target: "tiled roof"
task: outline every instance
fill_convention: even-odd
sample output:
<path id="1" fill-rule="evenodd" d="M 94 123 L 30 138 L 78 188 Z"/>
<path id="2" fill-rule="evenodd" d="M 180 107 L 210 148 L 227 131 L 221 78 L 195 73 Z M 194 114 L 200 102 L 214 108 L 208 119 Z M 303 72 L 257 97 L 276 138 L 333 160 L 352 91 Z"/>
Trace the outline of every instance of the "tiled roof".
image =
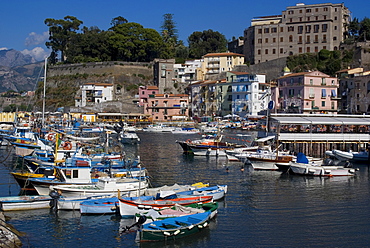
<path id="1" fill-rule="evenodd" d="M 206 57 L 213 57 L 218 56 L 216 57 L 231 56 L 240 56 L 244 57 L 244 55 L 242 54 L 227 52 L 229 53 L 209 53 L 203 56 Z"/>

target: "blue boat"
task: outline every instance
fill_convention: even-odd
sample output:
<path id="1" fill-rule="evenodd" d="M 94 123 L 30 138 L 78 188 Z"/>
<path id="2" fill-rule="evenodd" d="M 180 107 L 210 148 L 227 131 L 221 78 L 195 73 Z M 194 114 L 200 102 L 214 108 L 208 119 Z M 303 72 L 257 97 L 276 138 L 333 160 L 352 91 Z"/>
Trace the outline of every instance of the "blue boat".
<path id="1" fill-rule="evenodd" d="M 138 237 L 140 242 L 159 241 L 166 241 L 173 240 L 185 237 L 192 234 L 199 232 L 208 226 L 210 219 L 211 212 L 207 211 L 207 212 L 183 216 L 179 217 L 169 218 L 152 222 L 147 224 L 142 225 L 138 232 Z"/>

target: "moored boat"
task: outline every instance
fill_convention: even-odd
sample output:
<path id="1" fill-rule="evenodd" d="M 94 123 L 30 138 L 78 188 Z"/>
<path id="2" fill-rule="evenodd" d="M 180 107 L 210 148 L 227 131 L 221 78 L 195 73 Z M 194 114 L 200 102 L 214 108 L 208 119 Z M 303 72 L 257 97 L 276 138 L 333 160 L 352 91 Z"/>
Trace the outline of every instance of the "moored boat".
<path id="1" fill-rule="evenodd" d="M 0 210 L 3 211 L 28 210 L 47 208 L 50 208 L 50 203 L 51 197 L 47 195 L 24 195 L 20 196 L 16 196 L 0 197 Z"/>
<path id="2" fill-rule="evenodd" d="M 164 241 L 173 240 L 187 236 L 198 232 L 207 227 L 209 223 L 210 219 L 211 212 L 206 212 L 183 216 L 179 217 L 169 218 L 152 222 L 147 224 L 142 225 L 142 226 L 138 232 L 138 238 L 140 242 L 157 241 Z"/>

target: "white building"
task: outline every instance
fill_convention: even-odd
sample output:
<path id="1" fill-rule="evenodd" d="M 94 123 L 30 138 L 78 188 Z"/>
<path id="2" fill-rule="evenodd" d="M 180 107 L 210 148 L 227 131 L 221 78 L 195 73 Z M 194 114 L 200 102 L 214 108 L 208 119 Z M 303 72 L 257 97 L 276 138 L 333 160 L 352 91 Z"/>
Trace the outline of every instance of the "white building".
<path id="1" fill-rule="evenodd" d="M 203 61 L 202 59 L 197 59 L 199 60 L 188 60 L 183 64 L 174 64 L 175 76 L 177 80 L 177 82 L 184 83 L 191 83 L 196 81 L 199 80 L 198 76 L 197 75 L 197 71 L 201 70 Z M 202 74 L 201 76 L 200 74 L 200 79 L 201 79 Z"/>
<path id="2" fill-rule="evenodd" d="M 89 105 L 89 103 L 95 103 L 93 104 L 111 101 L 113 100 L 113 84 L 105 83 L 86 83 L 81 86 L 81 95 L 80 97 L 76 97 L 75 102 L 75 106 L 78 107 L 83 107 L 87 105 Z"/>

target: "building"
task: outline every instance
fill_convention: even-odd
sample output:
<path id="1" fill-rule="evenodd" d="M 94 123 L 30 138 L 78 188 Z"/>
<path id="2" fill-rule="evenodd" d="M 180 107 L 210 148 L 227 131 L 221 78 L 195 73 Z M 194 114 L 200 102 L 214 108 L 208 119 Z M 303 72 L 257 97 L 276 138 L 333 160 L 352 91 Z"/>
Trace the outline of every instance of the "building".
<path id="1" fill-rule="evenodd" d="M 153 73 L 154 79 L 154 85 L 158 87 L 159 89 L 159 93 L 161 94 L 175 92 L 174 83 L 176 83 L 176 81 L 174 73 L 174 69 L 175 59 L 155 59 L 153 69 L 154 69 Z"/>
<path id="2" fill-rule="evenodd" d="M 140 86 L 139 89 L 139 106 L 141 106 L 141 107 L 148 103 L 148 99 L 151 97 L 152 97 L 157 94 L 159 94 L 159 90 L 157 86 Z"/>
<path id="3" fill-rule="evenodd" d="M 203 61 L 202 59 L 197 59 L 199 60 L 188 60 L 183 64 L 174 64 L 175 76 L 175 80 L 176 78 L 177 82 L 190 84 L 191 83 L 195 81 L 202 80 L 200 79 L 202 78 L 197 76 L 203 74 L 198 71 L 201 70 Z"/>
<path id="4" fill-rule="evenodd" d="M 81 95 L 75 98 L 75 106 L 78 107 L 84 107 L 88 105 L 91 103 L 97 104 L 105 102 L 112 101 L 113 99 L 113 91 L 114 87 L 113 84 L 107 83 L 86 83 L 80 86 L 81 94 Z"/>
<path id="5" fill-rule="evenodd" d="M 338 110 L 337 106 L 337 102 L 339 99 L 337 92 L 339 86 L 337 77 L 330 77 L 330 76 L 318 71 L 311 71 L 313 72 L 290 73 L 278 78 L 276 87 L 272 87 L 271 98 L 276 104 L 274 112 L 285 113 L 317 114 L 324 113 L 331 113 L 336 114 Z"/>
<path id="6" fill-rule="evenodd" d="M 244 31 L 244 50 L 245 60 L 251 64 L 255 64 L 296 54 L 318 52 L 324 48 L 331 51 L 339 49 L 340 44 L 344 39 L 344 34 L 347 30 L 347 25 L 350 21 L 350 11 L 345 7 L 343 3 L 337 4 L 328 3 L 307 5 L 300 3 L 295 6 L 289 6 L 286 10 L 282 11 L 282 15 L 264 16 L 252 19 L 250 27 Z"/>
<path id="7" fill-rule="evenodd" d="M 345 114 L 370 114 L 370 71 L 364 71 L 363 68 L 354 68 L 350 69 L 346 69 L 339 71 L 336 73 L 339 80 L 339 94 L 340 98 L 338 102 L 338 112 Z"/>
<path id="8" fill-rule="evenodd" d="M 144 103 L 144 115 L 151 115 L 153 121 L 169 121 L 179 119 L 184 119 L 184 117 L 188 117 L 188 106 L 189 98 L 187 94 L 157 94 L 153 95 L 149 95 L 148 103 Z"/>
<path id="9" fill-rule="evenodd" d="M 229 93 L 227 100 L 231 99 L 232 101 L 230 107 L 228 108 L 232 110 L 231 114 L 238 115 L 241 117 L 256 116 L 262 111 L 267 109 L 269 99 L 269 88 L 265 81 L 265 75 L 261 74 L 253 74 L 245 72 L 235 72 L 231 71 L 226 73 L 227 76 L 226 81 L 229 83 L 228 88 L 228 92 L 231 85 L 231 98 Z"/>
<path id="10" fill-rule="evenodd" d="M 203 71 L 203 80 L 209 80 L 212 75 L 216 75 L 221 73 L 225 73 L 228 71 L 232 71 L 235 66 L 244 64 L 244 55 L 235 53 L 225 52 L 227 53 L 210 53 L 203 56 L 202 73 Z"/>

